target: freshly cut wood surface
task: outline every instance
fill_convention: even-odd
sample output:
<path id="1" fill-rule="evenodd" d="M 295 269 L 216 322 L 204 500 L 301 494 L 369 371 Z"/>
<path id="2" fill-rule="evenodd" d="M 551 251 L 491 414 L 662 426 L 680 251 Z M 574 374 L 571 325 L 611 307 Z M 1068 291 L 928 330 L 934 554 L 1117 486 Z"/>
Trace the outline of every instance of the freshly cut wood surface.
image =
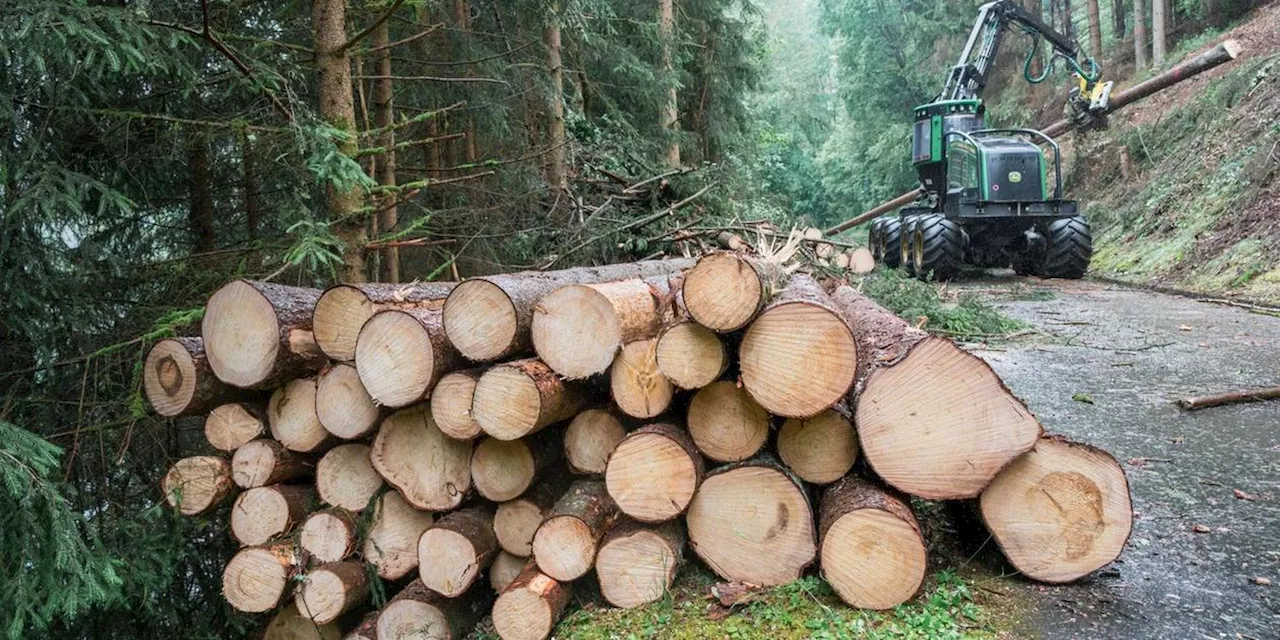
<path id="1" fill-rule="evenodd" d="M 296 603 L 297 609 L 302 615 L 318 624 L 328 624 L 367 599 L 369 594 L 368 578 L 363 565 L 358 562 L 347 561 L 325 564 L 307 573 L 299 588 Z"/>
<path id="2" fill-rule="evenodd" d="M 560 461 L 562 453 L 561 437 L 558 431 L 554 433 L 545 431 L 523 439 L 508 441 L 486 438 L 476 445 L 471 460 L 471 475 L 474 488 L 486 499 L 496 502 L 511 500 L 521 495 L 534 483 L 534 479 L 551 465 Z"/>
<path id="3" fill-rule="evenodd" d="M 321 563 L 337 562 L 345 559 L 355 551 L 358 539 L 358 533 L 356 523 L 350 513 L 344 510 L 335 508 L 318 511 L 309 515 L 303 523 L 299 537 L 299 547 Z"/>
<path id="4" fill-rule="evenodd" d="M 322 367 L 325 361 L 311 334 L 311 314 L 320 294 L 319 290 L 248 280 L 235 280 L 220 288 L 207 302 L 201 325 L 205 351 L 211 368 L 217 377 L 230 385 L 241 388 L 270 389 L 288 380 L 308 375 Z"/>
<path id="5" fill-rule="evenodd" d="M 670 406 L 674 393 L 674 385 L 659 371 L 656 357 L 657 339 L 651 338 L 625 344 L 618 353 L 610 369 L 610 384 L 612 396 L 617 407 L 625 414 L 642 419 L 654 417 L 661 414 Z"/>
<path id="6" fill-rule="evenodd" d="M 403 284 L 381 283 L 342 284 L 326 289 L 316 302 L 313 315 L 313 329 L 318 347 L 332 360 L 341 362 L 354 360 L 358 334 L 364 323 L 378 311 L 390 308 L 422 306 L 444 299 L 457 283 L 450 282 L 426 282 Z"/>
<path id="7" fill-rule="evenodd" d="M 747 330 L 739 350 L 742 382 L 744 387 L 763 408 L 773 414 L 788 417 L 811 417 L 832 406 L 848 393 L 854 381 L 858 359 L 855 338 L 850 326 L 815 280 L 808 276 L 797 275 L 791 278 L 787 286 L 771 301 Z"/>
<path id="8" fill-rule="evenodd" d="M 371 462 L 371 448 L 363 444 L 348 444 L 334 448 L 324 455 L 316 466 L 316 486 L 319 497 L 325 503 L 357 513 L 365 509 L 373 498 L 383 486 L 383 479 Z"/>
<path id="9" fill-rule="evenodd" d="M 278 608 L 292 591 L 292 582 L 300 567 L 299 558 L 292 545 L 282 544 L 263 547 L 251 547 L 240 550 L 228 563 L 223 573 L 222 593 L 227 602 L 238 611 L 249 613 L 260 613 Z"/>
<path id="10" fill-rule="evenodd" d="M 159 415 L 169 417 L 198 413 L 209 410 L 218 404 L 243 396 L 244 392 L 223 382 L 216 377 L 208 363 L 201 338 L 169 338 L 157 342 L 148 353 L 143 370 L 143 387 L 148 400 Z"/>
<path id="11" fill-rule="evenodd" d="M 205 437 L 213 447 L 223 451 L 232 452 L 251 441 L 264 435 L 267 431 L 267 420 L 264 412 L 252 405 L 244 403 L 228 403 L 216 406 L 205 419 Z"/>
<path id="12" fill-rule="evenodd" d="M 889 609 L 910 600 L 920 589 L 927 567 L 926 546 L 918 524 L 905 499 L 856 476 L 847 476 L 827 488 L 822 494 L 819 513 L 820 565 L 822 574 L 842 600 L 854 607 L 872 609 Z"/>
<path id="13" fill-rule="evenodd" d="M 462 357 L 446 338 L 441 324 L 441 309 L 436 306 L 381 310 L 368 320 L 361 329 L 357 343 L 355 362 L 360 378 L 368 392 L 379 404 L 394 408 L 405 407 L 428 397 L 437 382 L 443 375 L 464 365 Z"/>
<path id="14" fill-rule="evenodd" d="M 816 484 L 828 484 L 840 479 L 853 467 L 859 452 L 857 435 L 851 422 L 843 415 L 833 410 L 828 410 L 810 418 L 789 418 L 783 425 L 778 434 L 776 447 L 782 462 L 804 481 Z"/>
<path id="15" fill-rule="evenodd" d="M 619 350 L 624 344 L 656 336 L 670 307 L 670 285 L 666 276 L 638 279 L 586 285 L 572 285 L 560 288 L 544 297 L 538 304 L 531 331 L 534 348 L 540 358 L 557 373 L 569 379 L 579 379 L 605 372 L 610 366 Z"/>
<path id="16" fill-rule="evenodd" d="M 559 473 L 549 473 L 522 496 L 502 503 L 497 508 L 494 521 L 494 529 L 500 545 L 504 551 L 519 557 L 527 557 L 532 555 L 532 542 L 536 531 L 559 499 L 566 491 L 570 483 L 567 474 Z"/>
<path id="17" fill-rule="evenodd" d="M 592 475 L 604 473 L 609 456 L 626 435 L 626 431 L 622 423 L 611 411 L 604 409 L 588 409 L 575 416 L 566 430 L 563 441 L 565 452 L 565 458 L 571 472 L 580 475 Z"/>
<path id="18" fill-rule="evenodd" d="M 669 424 L 650 424 L 632 432 L 618 446 L 609 459 L 605 476 L 608 492 L 623 513 L 639 521 L 652 523 L 670 520 L 682 514 L 692 500 L 704 473 L 702 457 L 686 431 Z"/>
<path id="19" fill-rule="evenodd" d="M 385 419 L 372 445 L 370 457 L 374 468 L 416 508 L 432 511 L 447 511 L 457 507 L 471 487 L 470 462 L 472 442 L 449 439 L 436 426 L 425 406 L 420 405 L 399 411 Z"/>
<path id="20" fill-rule="evenodd" d="M 602 595 L 611 605 L 622 608 L 631 608 L 658 601 L 670 590 L 682 561 L 686 537 L 683 522 L 678 519 L 655 525 L 645 524 L 634 521 L 621 522 L 608 533 L 601 543 L 595 567 Z"/>
<path id="21" fill-rule="evenodd" d="M 289 532 L 306 517 L 311 499 L 311 491 L 308 487 L 283 485 L 250 488 L 238 496 L 232 507 L 230 526 L 233 536 L 244 546 L 261 545 Z"/>
<path id="22" fill-rule="evenodd" d="M 377 640 L 463 640 L 471 635 L 475 627 L 488 611 L 493 598 L 482 589 L 474 589 L 463 597 L 454 599 L 446 598 L 427 588 L 421 580 L 415 579 L 397 594 L 381 612 L 376 623 Z"/>
<path id="23" fill-rule="evenodd" d="M 392 490 L 384 493 L 376 500 L 368 531 L 364 538 L 362 550 L 364 558 L 375 567 L 379 576 L 385 580 L 398 580 L 411 573 L 418 565 L 418 540 L 434 521 L 434 517 L 431 513 L 414 509 L 397 491 Z"/>
<path id="24" fill-rule="evenodd" d="M 490 367 L 481 377 L 476 387 L 473 400 L 472 416 L 487 434 L 500 440 L 515 440 L 532 434 L 549 425 L 573 417 L 585 403 L 586 393 L 581 383 L 563 380 L 543 362 L 534 357 Z"/>
<path id="25" fill-rule="evenodd" d="M 181 459 L 174 463 L 167 472 L 162 482 L 162 489 L 167 502 L 185 516 L 199 515 L 214 507 L 227 497 L 233 489 L 232 466 L 230 462 L 223 458 L 215 456 L 196 456 Z"/>
<path id="26" fill-rule="evenodd" d="M 786 274 L 780 266 L 762 259 L 731 252 L 719 251 L 702 256 L 685 277 L 683 287 L 684 304 L 692 318 L 700 324 L 717 332 L 730 332 L 743 328 L 760 312 L 776 290 L 786 283 Z"/>
<path id="27" fill-rule="evenodd" d="M 316 470 L 310 460 L 288 450 L 275 439 L 263 438 L 248 443 L 237 449 L 231 458 L 232 478 L 238 486 L 246 489 L 281 483 L 311 477 Z"/>
<path id="28" fill-rule="evenodd" d="M 728 367 L 729 355 L 725 344 L 715 332 L 693 321 L 682 321 L 668 327 L 659 336 L 656 352 L 656 360 L 659 371 L 678 388 L 690 390 L 704 387 L 718 379 Z"/>
<path id="29" fill-rule="evenodd" d="M 383 412 L 365 388 L 354 365 L 347 363 L 339 363 L 322 372 L 318 378 L 316 394 L 316 407 L 317 419 L 325 430 L 337 438 L 351 440 L 363 438 L 371 434 L 377 427 Z"/>
<path id="30" fill-rule="evenodd" d="M 577 480 L 558 501 L 535 533 L 532 548 L 538 567 L 550 577 L 563 581 L 572 581 L 585 575 L 593 566 L 599 541 L 611 526 L 618 515 L 618 507 L 610 497 L 603 480 Z"/>
<path id="31" fill-rule="evenodd" d="M 495 593 L 502 593 L 514 580 L 520 573 L 528 561 L 526 558 L 513 555 L 503 550 L 498 553 L 489 569 L 490 584 Z"/>
<path id="32" fill-rule="evenodd" d="M 464 440 L 474 439 L 484 432 L 472 416 L 474 391 L 484 369 L 470 369 L 451 372 L 442 377 L 433 391 L 430 405 L 432 414 L 438 426 L 444 434 L 452 438 Z"/>
<path id="33" fill-rule="evenodd" d="M 860 353 L 857 383 L 850 399 L 863 453 L 878 476 L 898 490 L 927 499 L 963 499 L 977 496 L 1001 468 L 1032 447 L 1043 432 L 1038 421 L 983 360 L 962 350 L 950 341 L 920 332 L 847 285 L 837 288 L 831 298 L 855 329 Z"/>
<path id="34" fill-rule="evenodd" d="M 530 561 L 497 599 L 493 607 L 492 618 L 495 629 L 502 640 L 546 640 L 551 634 L 562 615 L 572 595 L 571 585 L 560 582 L 540 571 L 536 562 Z"/>
<path id="35" fill-rule="evenodd" d="M 290 450 L 306 453 L 319 452 L 331 446 L 335 441 L 331 435 L 321 424 L 316 409 L 316 379 L 312 378 L 291 380 L 272 394 L 268 407 L 268 417 L 272 436 Z"/>
<path id="36" fill-rule="evenodd" d="M 1012 565 L 1029 578 L 1047 583 L 1064 583 L 1076 580 L 1114 561 L 1120 554 L 1131 532 L 1133 516 L 1129 487 L 1122 467 L 1111 455 L 1097 448 L 1055 437 L 1040 438 L 1032 450 L 1016 459 L 1000 472 L 982 494 L 979 503 L 983 519 L 1001 549 Z"/>
<path id="37" fill-rule="evenodd" d="M 720 462 L 735 462 L 745 460 L 759 452 L 767 440 L 770 428 L 770 416 L 747 392 L 730 381 L 718 381 L 704 387 L 693 396 L 688 409 L 687 422 L 689 433 L 698 449 L 710 459 Z"/>
<path id="38" fill-rule="evenodd" d="M 813 514 L 803 484 L 788 471 L 766 456 L 749 461 L 727 465 L 709 472 L 689 508 L 686 518 L 690 546 L 710 568 L 724 579 L 762 586 L 775 586 L 796 580 L 815 559 L 816 545 Z"/>
<path id="39" fill-rule="evenodd" d="M 283 606 L 274 616 L 263 632 L 262 640 L 338 640 L 343 637 L 339 629 L 335 624 L 317 625 L 314 621 L 304 618 L 298 611 L 296 606 Z"/>
<path id="40" fill-rule="evenodd" d="M 860 247 L 849 252 L 849 269 L 858 275 L 869 273 L 874 270 L 876 262 L 873 255 L 870 250 L 864 247 Z"/>
<path id="41" fill-rule="evenodd" d="M 483 571 L 487 568 L 499 551 L 499 545 L 493 527 L 494 515 L 491 509 L 485 506 L 476 506 L 453 512 L 438 520 L 422 534 L 418 542 L 419 572 L 420 579 L 428 588 L 449 598 L 459 597 L 467 591 Z"/>

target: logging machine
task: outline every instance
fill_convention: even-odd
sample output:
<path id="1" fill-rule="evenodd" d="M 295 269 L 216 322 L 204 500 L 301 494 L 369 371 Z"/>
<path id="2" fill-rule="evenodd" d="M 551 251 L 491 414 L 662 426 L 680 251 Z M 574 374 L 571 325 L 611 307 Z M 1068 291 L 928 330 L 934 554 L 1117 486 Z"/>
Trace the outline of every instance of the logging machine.
<path id="1" fill-rule="evenodd" d="M 1079 83 L 1068 96 L 1065 109 L 1072 122 L 1081 128 L 1098 127 L 1108 106 L 1112 82 L 1099 83 L 1100 67 L 1070 38 L 1060 34 L 1011 0 L 999 0 L 983 5 L 957 64 L 949 71 L 943 89 L 933 101 L 916 108 L 911 157 L 924 193 L 896 217 L 885 217 L 872 224 L 869 243 L 877 259 L 892 267 L 902 265 L 918 277 L 953 278 L 965 263 L 983 267 L 1012 266 L 1020 274 L 1079 279 L 1086 272 L 1092 253 L 1090 230 L 1075 201 L 1063 198 L 1060 151 L 1053 139 L 1034 129 L 988 129 L 981 97 L 1006 31 L 1015 27 L 1031 36 L 1033 44 L 1024 64 L 1024 78 L 1033 85 L 1047 79 L 1059 59 L 1067 65 Z M 1048 42 L 1053 54 L 1040 75 L 1034 75 L 1031 69 L 1042 39 Z"/>

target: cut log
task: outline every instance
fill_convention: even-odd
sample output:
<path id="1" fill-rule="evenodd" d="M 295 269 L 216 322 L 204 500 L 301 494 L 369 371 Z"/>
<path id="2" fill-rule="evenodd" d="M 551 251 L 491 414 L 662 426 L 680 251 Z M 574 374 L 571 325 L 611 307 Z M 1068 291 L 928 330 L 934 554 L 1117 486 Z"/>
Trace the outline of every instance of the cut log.
<path id="1" fill-rule="evenodd" d="M 690 546 L 710 568 L 724 579 L 762 586 L 775 586 L 796 580 L 814 560 L 816 551 L 813 513 L 802 483 L 781 465 L 765 456 L 751 460 L 724 466 L 709 472 L 689 508 L 686 518 Z"/>
<path id="2" fill-rule="evenodd" d="M 418 543 L 419 575 L 423 583 L 432 590 L 446 597 L 453 598 L 463 595 L 492 561 L 500 549 L 494 530 L 494 513 L 489 507 L 477 506 L 453 512 L 438 520 L 422 534 Z"/>
<path id="3" fill-rule="evenodd" d="M 686 269 L 693 264 L 692 260 L 665 260 L 581 268 L 547 272 L 534 271 L 474 278 L 461 283 L 449 296 L 444 305 L 444 325 L 450 340 L 465 357 L 478 362 L 490 362 L 523 355 L 531 350 L 530 334 L 537 303 L 553 291 L 569 285 L 597 283 L 665 275 Z"/>
<path id="4" fill-rule="evenodd" d="M 234 452 L 231 463 L 233 479 L 238 486 L 248 489 L 286 482 L 310 477 L 316 472 L 312 462 L 288 450 L 275 439 L 265 438 L 247 443 Z"/>
<path id="5" fill-rule="evenodd" d="M 341 284 L 329 288 L 321 295 L 315 305 L 312 324 L 317 345 L 330 359 L 340 362 L 354 361 L 358 335 L 365 322 L 377 312 L 385 309 L 438 305 L 452 290 L 456 283 L 450 282 L 426 282 L 406 284 L 381 283 Z"/>
<path id="6" fill-rule="evenodd" d="M 535 357 L 494 366 L 484 373 L 477 384 L 473 398 L 472 416 L 488 435 L 501 440 L 514 440 L 530 435 L 547 426 L 573 417 L 584 404 L 586 395 L 582 384 L 563 380 L 546 364 Z"/>
<path id="7" fill-rule="evenodd" d="M 688 390 L 702 388 L 717 380 L 727 369 L 729 362 L 728 350 L 719 336 L 708 328 L 691 321 L 682 321 L 666 328 L 659 337 L 656 354 L 657 365 L 660 372 L 677 387 Z"/>
<path id="8" fill-rule="evenodd" d="M 245 396 L 244 391 L 228 385 L 217 378 L 209 365 L 201 338 L 188 337 L 164 339 L 156 343 L 148 353 L 143 372 L 143 387 L 148 400 L 159 415 L 169 417 L 206 412 L 217 405 Z"/>
<path id="9" fill-rule="evenodd" d="M 383 410 L 378 406 L 365 388 L 354 365 L 347 363 L 339 363 L 324 371 L 318 378 L 316 394 L 316 407 L 317 419 L 326 431 L 340 439 L 351 440 L 364 438 L 374 431 L 383 416 Z"/>
<path id="10" fill-rule="evenodd" d="M 637 520 L 650 523 L 663 522 L 677 517 L 685 511 L 697 490 L 704 473 L 702 458 L 687 432 L 670 424 L 650 424 L 630 433 L 615 450 L 608 461 L 605 479 L 609 494 L 623 513 Z"/>
<path id="11" fill-rule="evenodd" d="M 470 464 L 472 442 L 450 439 L 438 429 L 425 406 L 417 406 L 397 412 L 386 418 L 373 442 L 370 456 L 373 466 L 388 483 L 397 488 L 406 500 L 416 508 L 431 511 L 447 511 L 458 507 L 471 487 Z"/>
<path id="12" fill-rule="evenodd" d="M 369 594 L 369 587 L 367 574 L 363 563 L 347 561 L 325 564 L 307 573 L 299 588 L 296 604 L 300 614 L 318 624 L 328 624 L 367 599 Z"/>
<path id="13" fill-rule="evenodd" d="M 770 416 L 747 392 L 730 381 L 720 381 L 711 384 L 698 391 L 691 400 L 687 416 L 688 430 L 697 448 L 709 458 L 718 462 L 738 462 L 754 456 L 767 441 L 770 429 Z"/>
<path id="14" fill-rule="evenodd" d="M 360 378 L 370 395 L 381 404 L 393 408 L 405 407 L 428 397 L 437 382 L 444 374 L 462 367 L 464 362 L 461 356 L 446 338 L 440 324 L 441 310 L 436 306 L 380 311 L 367 321 L 360 332 L 356 347 L 356 365 Z"/>
<path id="15" fill-rule="evenodd" d="M 465 597 L 453 599 L 443 597 L 427 588 L 421 581 L 415 579 L 397 594 L 380 613 L 376 625 L 378 640 L 463 640 L 471 635 L 475 627 L 487 612 L 492 601 L 491 596 L 481 589 L 474 590 Z"/>
<path id="16" fill-rule="evenodd" d="M 609 456 L 626 435 L 626 431 L 621 421 L 610 411 L 603 409 L 590 409 L 580 413 L 573 418 L 564 435 L 565 459 L 571 472 L 578 475 L 598 475 L 604 473 Z"/>
<path id="17" fill-rule="evenodd" d="M 746 331 L 740 349 L 740 362 L 743 386 L 763 408 L 773 414 L 788 417 L 811 417 L 834 405 L 851 389 L 857 369 L 858 357 L 854 335 L 849 325 L 813 278 L 799 275 L 791 278 L 787 286 L 761 313 Z"/>
<path id="18" fill-rule="evenodd" d="M 263 547 L 252 547 L 240 550 L 228 563 L 223 573 L 222 593 L 227 602 L 238 611 L 249 613 L 260 613 L 278 608 L 292 591 L 293 579 L 300 569 L 300 560 L 292 545 L 282 544 Z"/>
<path id="19" fill-rule="evenodd" d="M 365 509 L 383 486 L 383 478 L 371 463 L 371 447 L 361 444 L 349 444 L 336 447 L 324 455 L 316 466 L 316 485 L 319 498 L 325 503 L 357 513 Z"/>
<path id="20" fill-rule="evenodd" d="M 787 275 L 780 265 L 766 260 L 731 252 L 718 251 L 703 256 L 684 278 L 682 295 L 685 307 L 694 320 L 706 327 L 719 332 L 731 332 L 743 328 L 761 311 L 772 296 L 786 284 Z"/>
<path id="21" fill-rule="evenodd" d="M 264 412 L 252 405 L 244 403 L 227 403 L 214 408 L 206 418 L 204 427 L 206 438 L 213 447 L 223 451 L 232 452 L 251 441 L 261 437 L 267 432 L 267 420 Z"/>
<path id="22" fill-rule="evenodd" d="M 495 593 L 502 593 L 514 580 L 520 574 L 529 559 L 510 554 L 504 550 L 499 552 L 490 567 L 489 573 L 491 586 Z"/>
<path id="23" fill-rule="evenodd" d="M 284 606 L 276 614 L 268 624 L 263 633 L 262 640 L 338 640 L 343 637 L 336 624 L 317 625 L 314 621 L 304 618 L 298 611 L 296 606 Z M 351 639 L 353 635 L 347 635 L 346 639 Z M 356 634 L 356 640 L 363 640 Z"/>
<path id="24" fill-rule="evenodd" d="M 545 640 L 549 637 L 563 614 L 572 594 L 571 585 L 561 583 L 541 571 L 535 562 L 530 561 L 497 599 L 493 606 L 492 618 L 495 630 L 502 640 Z"/>
<path id="25" fill-rule="evenodd" d="M 538 528 L 568 487 L 569 479 L 566 474 L 549 473 L 525 494 L 515 499 L 504 502 L 497 507 L 494 522 L 494 528 L 499 544 L 506 552 L 519 557 L 528 557 L 532 555 L 532 540 Z"/>
<path id="26" fill-rule="evenodd" d="M 609 532 L 601 543 L 595 567 L 602 595 L 611 605 L 622 608 L 632 608 L 658 601 L 669 592 L 683 558 L 686 535 L 683 523 L 679 519 L 656 525 L 647 525 L 633 521 L 621 522 Z"/>
<path id="27" fill-rule="evenodd" d="M 462 440 L 471 440 L 484 433 L 472 415 L 473 398 L 476 386 L 483 371 L 482 369 L 470 369 L 448 373 L 442 377 L 433 391 L 431 399 L 431 412 L 440 430 L 449 437 Z"/>
<path id="28" fill-rule="evenodd" d="M 1043 431 L 1036 419 L 984 361 L 962 350 L 949 340 L 920 332 L 852 288 L 843 286 L 837 288 L 832 299 L 856 330 L 859 351 L 857 384 L 850 398 L 863 454 L 879 477 L 898 490 L 928 499 L 963 499 L 977 496 L 1001 468 L 1033 446 Z"/>
<path id="29" fill-rule="evenodd" d="M 234 502 L 231 513 L 230 526 L 232 534 L 242 546 L 253 546 L 266 544 L 276 538 L 290 532 L 294 526 L 306 517 L 312 497 L 310 489 L 300 486 L 272 485 L 264 487 L 255 487 L 240 494 Z"/>
<path id="30" fill-rule="evenodd" d="M 857 435 L 851 422 L 843 415 L 834 410 L 828 410 L 813 417 L 805 419 L 791 418 L 786 421 L 778 434 L 776 447 L 781 460 L 804 481 L 816 484 L 828 484 L 840 479 L 853 467 L 858 455 Z"/>
<path id="31" fill-rule="evenodd" d="M 232 464 L 224 458 L 213 456 L 198 456 L 180 459 L 168 470 L 162 482 L 162 490 L 169 505 L 177 509 L 183 516 L 193 516 L 202 514 L 219 504 L 229 495 L 234 486 L 232 475 Z"/>
<path id="32" fill-rule="evenodd" d="M 573 581 L 591 571 L 600 539 L 612 525 L 618 514 L 618 508 L 609 495 L 604 482 L 597 480 L 577 480 L 559 500 L 535 533 L 532 546 L 533 554 L 539 568 L 549 576 L 559 581 Z"/>
<path id="33" fill-rule="evenodd" d="M 658 341 L 655 337 L 626 344 L 618 353 L 610 369 L 610 384 L 612 396 L 617 407 L 625 414 L 638 418 L 651 418 L 661 414 L 670 406 L 674 392 L 673 384 L 659 371 L 656 357 Z"/>
<path id="34" fill-rule="evenodd" d="M 1054 584 L 1074 581 L 1112 562 L 1119 556 L 1131 532 L 1133 516 L 1129 487 L 1121 465 L 1110 455 L 1097 448 L 1055 437 L 1039 439 L 1032 451 L 1022 455 L 1001 471 L 982 494 L 979 503 L 983 519 L 1005 556 L 1016 569 L 1031 579 Z"/>
<path id="35" fill-rule="evenodd" d="M 926 547 L 917 522 L 905 500 L 857 476 L 847 476 L 827 488 L 822 494 L 819 513 L 820 565 L 822 574 L 843 601 L 854 607 L 872 609 L 889 609 L 910 600 L 920 589 L 927 566 Z"/>
<path id="36" fill-rule="evenodd" d="M 375 567 L 379 576 L 385 580 L 398 580 L 411 573 L 418 565 L 417 543 L 422 533 L 428 529 L 435 519 L 431 513 L 414 509 L 397 491 L 392 490 L 382 494 L 375 503 L 374 510 L 362 549 L 364 558 Z"/>
<path id="37" fill-rule="evenodd" d="M 268 407 L 268 415 L 272 436 L 290 450 L 306 453 L 320 452 L 331 446 L 336 441 L 321 424 L 316 409 L 316 397 L 317 387 L 315 378 L 290 380 L 272 395 Z"/>
<path id="38" fill-rule="evenodd" d="M 858 275 L 869 273 L 874 270 L 876 263 L 873 254 L 866 247 L 860 247 L 849 252 L 849 269 Z"/>
<path id="39" fill-rule="evenodd" d="M 486 499 L 496 502 L 511 500 L 521 495 L 533 484 L 535 477 L 552 464 L 559 462 L 562 454 L 561 437 L 559 433 L 545 431 L 523 439 L 511 441 L 498 440 L 491 437 L 483 439 L 475 448 L 471 460 L 471 472 L 473 487 Z"/>
<path id="40" fill-rule="evenodd" d="M 207 302 L 202 323 L 202 335 L 209 364 L 218 378 L 235 387 L 259 389 L 270 389 L 292 379 L 309 375 L 322 367 L 326 360 L 315 343 L 311 328 L 312 311 L 320 294 L 319 290 L 238 279 L 221 287 Z"/>
<path id="41" fill-rule="evenodd" d="M 358 535 L 355 521 L 349 512 L 335 508 L 322 510 L 309 515 L 302 525 L 299 540 L 300 549 L 321 563 L 338 562 L 344 560 L 356 550 Z"/>

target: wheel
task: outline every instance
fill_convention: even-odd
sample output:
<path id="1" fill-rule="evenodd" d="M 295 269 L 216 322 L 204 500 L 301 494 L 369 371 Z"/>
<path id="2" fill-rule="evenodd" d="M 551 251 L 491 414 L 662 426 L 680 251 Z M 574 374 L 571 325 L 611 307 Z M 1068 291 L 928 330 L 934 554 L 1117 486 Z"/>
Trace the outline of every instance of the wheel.
<path id="1" fill-rule="evenodd" d="M 883 262 L 879 238 L 880 230 L 884 220 L 878 219 L 871 224 L 868 234 L 868 239 L 867 243 L 874 260 L 878 263 Z"/>
<path id="2" fill-rule="evenodd" d="M 911 240 L 913 236 L 916 223 L 920 216 L 918 215 L 910 215 L 902 217 L 902 223 L 899 246 L 899 263 L 907 272 L 914 275 L 914 261 L 912 251 L 912 244 Z"/>
<path id="3" fill-rule="evenodd" d="M 966 245 L 965 234 L 959 224 L 940 215 L 923 215 L 916 223 L 912 238 L 912 249 L 914 269 L 917 276 L 923 279 L 930 276 L 936 280 L 949 280 L 958 275 L 963 264 Z"/>
<path id="4" fill-rule="evenodd" d="M 899 248 L 902 222 L 900 218 L 892 217 L 884 220 L 877 237 L 880 260 L 887 268 L 896 268 L 901 264 Z"/>
<path id="5" fill-rule="evenodd" d="M 1075 216 L 1070 218 L 1059 219 L 1051 223 L 1046 234 L 1047 245 L 1043 259 L 1038 270 L 1043 277 L 1053 278 L 1078 279 L 1086 274 L 1092 255 L 1092 241 L 1090 227 L 1083 216 Z"/>

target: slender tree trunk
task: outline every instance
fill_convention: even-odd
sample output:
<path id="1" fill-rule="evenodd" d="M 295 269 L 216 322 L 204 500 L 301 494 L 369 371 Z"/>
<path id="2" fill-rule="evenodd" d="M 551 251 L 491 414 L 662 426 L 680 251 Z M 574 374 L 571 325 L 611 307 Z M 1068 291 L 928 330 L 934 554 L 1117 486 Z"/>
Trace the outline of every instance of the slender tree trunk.
<path id="1" fill-rule="evenodd" d="M 1155 67 L 1163 64 L 1166 54 L 1166 42 L 1167 24 L 1166 20 L 1167 0 L 1151 0 L 1152 14 L 1152 34 L 1153 38 L 1152 51 L 1152 60 Z"/>
<path id="2" fill-rule="evenodd" d="M 241 134 L 240 139 L 242 158 L 242 181 L 243 203 L 249 239 L 253 241 L 257 238 L 261 220 L 261 214 L 259 196 L 255 173 L 255 159 L 251 140 L 248 134 Z"/>
<path id="3" fill-rule="evenodd" d="M 679 129 L 678 112 L 678 98 L 674 75 L 674 39 L 675 33 L 674 0 L 660 0 L 659 28 L 662 50 L 662 63 L 665 79 L 669 86 L 661 115 L 661 126 L 668 134 L 668 146 L 666 156 L 666 161 L 669 167 L 679 167 L 681 162 L 679 141 L 673 135 Z"/>
<path id="4" fill-rule="evenodd" d="M 552 190 L 558 193 L 566 188 L 565 163 L 565 152 L 564 147 L 565 135 L 563 95 L 563 72 L 561 56 L 561 33 L 557 6 L 553 10 L 549 23 L 544 30 L 544 41 L 547 48 L 548 68 L 551 77 L 550 118 L 547 144 L 552 147 L 547 168 L 547 178 Z"/>
<path id="5" fill-rule="evenodd" d="M 1070 38 L 1075 38 L 1075 31 L 1073 19 L 1073 12 L 1071 0 L 1060 0 L 1060 6 L 1062 27 L 1061 31 Z"/>
<path id="6" fill-rule="evenodd" d="M 1087 0 L 1090 41 L 1090 53 L 1095 59 L 1100 59 L 1102 55 L 1102 41 L 1101 22 L 1099 4 L 1099 0 Z"/>
<path id="7" fill-rule="evenodd" d="M 377 179 L 380 185 L 395 186 L 397 182 L 396 169 L 395 134 L 390 128 L 394 121 L 393 92 L 391 49 L 387 46 L 389 42 L 389 30 L 388 21 L 384 21 L 374 30 L 373 43 L 375 48 L 382 47 L 376 51 L 376 75 L 381 77 L 374 83 L 374 125 L 383 131 L 377 144 L 385 149 L 378 164 Z M 379 225 L 383 233 L 392 231 L 398 223 L 398 211 L 395 203 L 399 194 L 389 191 L 379 204 L 381 209 Z M 382 249 L 382 281 L 396 283 L 400 282 L 399 250 L 396 246 Z"/>
<path id="8" fill-rule="evenodd" d="M 464 156 L 466 164 L 474 163 L 478 159 L 477 144 L 477 131 L 474 116 L 467 115 L 465 122 Z M 469 0 L 455 0 L 454 5 L 455 20 L 457 28 L 464 32 L 464 37 L 470 30 L 470 15 L 471 9 Z M 474 67 L 468 64 L 468 75 L 473 75 Z"/>
<path id="9" fill-rule="evenodd" d="M 1023 7 L 1034 16 L 1038 18 L 1044 18 L 1043 6 L 1041 0 L 1023 0 Z M 1038 76 L 1043 73 L 1042 60 L 1038 54 L 1032 61 L 1030 71 L 1033 76 Z M 1036 86 L 1032 84 L 1032 91 L 1034 91 Z"/>
<path id="10" fill-rule="evenodd" d="M 1141 70 L 1148 67 L 1148 57 L 1145 8 L 1144 7 L 1144 0 L 1134 0 L 1134 27 L 1135 65 L 1137 70 Z"/>
<path id="11" fill-rule="evenodd" d="M 190 185 L 189 192 L 190 198 L 189 219 L 195 240 L 195 252 L 204 252 L 214 250 L 216 243 L 214 228 L 214 205 L 212 191 L 208 144 L 207 138 L 203 132 L 192 133 L 188 140 L 188 165 L 190 173 Z"/>
<path id="12" fill-rule="evenodd" d="M 1124 0 L 1113 0 L 1112 5 L 1112 11 L 1114 35 L 1115 40 L 1119 42 L 1123 40 L 1126 32 L 1126 13 L 1127 11 Z"/>

